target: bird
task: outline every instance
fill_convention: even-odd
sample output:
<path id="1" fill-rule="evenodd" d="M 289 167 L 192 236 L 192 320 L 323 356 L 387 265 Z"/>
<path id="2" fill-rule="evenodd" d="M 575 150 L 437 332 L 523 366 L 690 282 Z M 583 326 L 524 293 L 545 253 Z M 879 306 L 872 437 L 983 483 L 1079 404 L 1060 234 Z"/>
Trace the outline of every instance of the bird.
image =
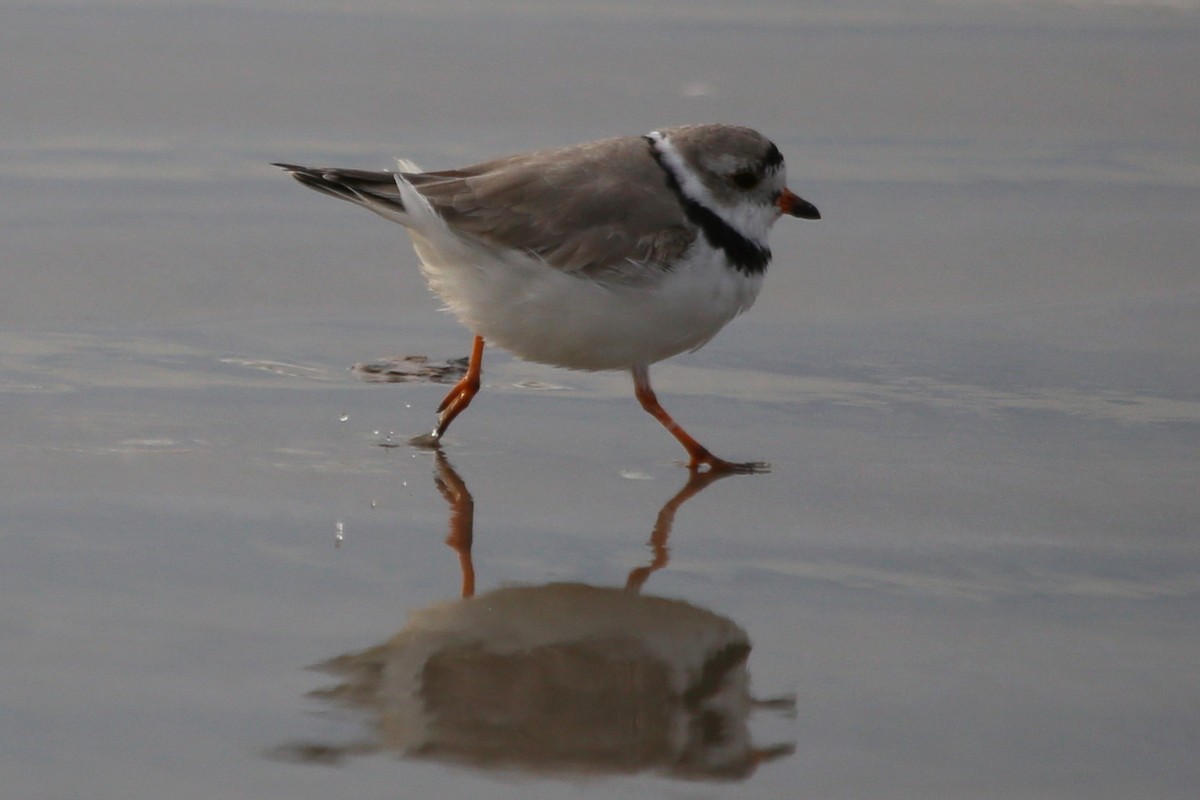
<path id="1" fill-rule="evenodd" d="M 460 168 L 425 172 L 401 159 L 396 170 L 383 171 L 274 164 L 311 189 L 360 205 L 407 228 L 428 286 L 475 336 L 466 372 L 439 403 L 434 430 L 412 442 L 437 447 L 450 424 L 467 408 L 480 389 L 485 342 L 493 343 L 528 361 L 583 371 L 626 370 L 632 375 L 635 398 L 685 449 L 692 472 L 750 473 L 770 470 L 765 462 L 734 462 L 717 457 L 683 429 L 661 405 L 650 383 L 649 365 L 704 345 L 734 317 L 750 308 L 759 295 L 771 256 L 767 231 L 783 215 L 812 220 L 821 219 L 817 207 L 787 188 L 785 161 L 777 145 L 749 127 L 709 123 L 662 128 L 649 133 L 513 154 Z"/>

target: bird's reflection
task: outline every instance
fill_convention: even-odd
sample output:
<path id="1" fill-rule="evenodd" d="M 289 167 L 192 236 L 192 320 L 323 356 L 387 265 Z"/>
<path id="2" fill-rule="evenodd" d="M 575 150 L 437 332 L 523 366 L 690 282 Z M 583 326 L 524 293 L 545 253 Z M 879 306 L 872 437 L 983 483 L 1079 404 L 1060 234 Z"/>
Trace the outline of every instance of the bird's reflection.
<path id="1" fill-rule="evenodd" d="M 350 755 L 377 752 L 543 774 L 614 774 L 653 771 L 687 779 L 724 780 L 747 778 L 760 763 L 792 753 L 792 746 L 756 747 L 748 730 L 751 711 L 766 704 L 791 711 L 793 701 L 756 701 L 750 694 L 746 663 L 751 646 L 746 634 L 734 621 L 688 603 L 639 593 L 649 576 L 668 562 L 667 540 L 678 508 L 723 475 L 697 472 L 660 510 L 652 534 L 653 561 L 630 572 L 624 589 L 568 583 L 502 588 L 475 597 L 472 557 L 474 501 L 466 485 L 440 450 L 436 452 L 436 485 L 450 506 L 448 544 L 458 555 L 462 574 L 461 599 L 417 611 L 392 639 L 365 651 L 339 656 L 314 667 L 341 680 L 312 694 L 325 702 L 365 712 L 369 719 L 370 740 L 343 744 L 293 744 L 276 751 L 277 756 L 308 762 L 337 763 Z"/>

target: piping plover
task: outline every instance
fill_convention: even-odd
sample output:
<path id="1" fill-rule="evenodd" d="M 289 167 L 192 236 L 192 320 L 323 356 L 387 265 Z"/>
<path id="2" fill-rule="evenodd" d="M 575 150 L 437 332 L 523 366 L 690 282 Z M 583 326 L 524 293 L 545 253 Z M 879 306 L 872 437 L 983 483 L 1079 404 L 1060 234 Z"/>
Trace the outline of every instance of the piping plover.
<path id="1" fill-rule="evenodd" d="M 708 124 L 661 129 L 647 134 L 517 154 L 458 169 L 422 172 L 401 161 L 399 171 L 369 171 L 276 164 L 308 187 L 363 206 L 408 228 L 429 286 L 475 335 L 467 373 L 439 404 L 436 428 L 422 440 L 435 445 L 479 390 L 484 342 L 489 340 L 524 359 L 577 370 L 630 370 L 637 399 L 686 449 L 690 468 L 727 472 L 764 472 L 766 463 L 737 463 L 718 458 L 692 438 L 660 405 L 649 383 L 648 365 L 701 346 L 757 299 L 771 254 L 767 241 L 768 228 L 783 214 L 819 220 L 817 208 L 786 188 L 784 160 L 778 148 L 758 132 L 744 127 Z"/>

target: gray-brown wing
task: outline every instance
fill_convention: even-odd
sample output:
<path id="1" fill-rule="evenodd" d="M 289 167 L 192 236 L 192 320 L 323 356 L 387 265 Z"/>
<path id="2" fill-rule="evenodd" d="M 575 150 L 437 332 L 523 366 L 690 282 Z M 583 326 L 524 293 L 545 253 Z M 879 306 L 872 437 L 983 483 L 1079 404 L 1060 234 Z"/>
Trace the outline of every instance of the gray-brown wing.
<path id="1" fill-rule="evenodd" d="M 454 229 L 494 247 L 514 249 L 536 255 L 558 269 L 634 280 L 645 263 L 665 265 L 682 255 L 697 237 L 676 197 L 670 192 L 643 139 L 628 136 L 565 149 L 516 155 L 457 170 L 404 175 Z"/>

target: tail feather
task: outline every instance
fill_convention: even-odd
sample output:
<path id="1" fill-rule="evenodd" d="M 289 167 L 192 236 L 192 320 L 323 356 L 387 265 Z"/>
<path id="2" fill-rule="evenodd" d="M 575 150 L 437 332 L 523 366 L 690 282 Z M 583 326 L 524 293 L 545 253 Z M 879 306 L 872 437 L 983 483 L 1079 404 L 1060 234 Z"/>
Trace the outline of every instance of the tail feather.
<path id="1" fill-rule="evenodd" d="M 331 168 L 314 168 L 284 163 L 274 163 L 273 165 L 286 171 L 302 184 L 316 191 L 366 207 L 391 219 L 397 214 L 403 214 L 405 209 L 396 184 L 394 172 Z"/>

